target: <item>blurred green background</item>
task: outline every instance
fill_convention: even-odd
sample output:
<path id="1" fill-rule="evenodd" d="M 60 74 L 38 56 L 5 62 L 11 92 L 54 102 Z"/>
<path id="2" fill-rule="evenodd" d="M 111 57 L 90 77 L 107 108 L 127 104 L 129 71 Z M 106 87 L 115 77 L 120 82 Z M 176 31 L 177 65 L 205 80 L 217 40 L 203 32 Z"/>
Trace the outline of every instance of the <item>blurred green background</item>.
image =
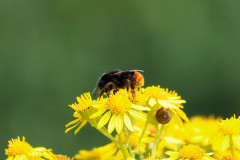
<path id="1" fill-rule="evenodd" d="M 145 86 L 157 85 L 177 91 L 187 102 L 184 110 L 189 116 L 214 114 L 218 116 L 229 117 L 235 114 L 239 115 L 240 65 L 240 23 L 239 19 L 240 11 L 239 7 L 240 1 L 208 0 L 153 0 L 149 1 L 143 0 L 100 1 L 94 0 L 83 1 L 75 0 L 37 0 L 33 1 L 23 0 L 0 0 L 0 85 L 1 104 L 0 121 L 1 125 L 0 148 L 2 156 L 9 140 L 18 136 L 25 136 L 27 141 L 34 147 L 42 146 L 53 149 L 54 153 L 66 154 L 71 157 L 80 149 L 88 149 L 108 143 L 107 139 L 90 126 L 84 127 L 82 131 L 75 136 L 72 132 L 64 134 L 65 125 L 74 119 L 72 115 L 73 111 L 68 105 L 74 102 L 76 97 L 85 92 L 92 91 L 98 78 L 102 73 L 116 69 L 126 70 L 131 69 L 144 69 Z"/>

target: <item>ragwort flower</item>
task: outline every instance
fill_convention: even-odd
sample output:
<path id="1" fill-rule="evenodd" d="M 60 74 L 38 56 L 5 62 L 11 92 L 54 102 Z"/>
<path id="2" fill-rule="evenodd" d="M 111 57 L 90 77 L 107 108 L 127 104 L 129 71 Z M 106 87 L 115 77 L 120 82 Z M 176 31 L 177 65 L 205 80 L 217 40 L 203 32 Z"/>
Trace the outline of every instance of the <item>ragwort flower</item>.
<path id="1" fill-rule="evenodd" d="M 148 106 L 152 107 L 151 108 L 151 110 L 157 110 L 163 107 L 170 111 L 173 116 L 172 117 L 172 124 L 176 124 L 182 127 L 183 125 L 181 118 L 187 122 L 189 122 L 189 121 L 186 115 L 181 109 L 182 108 L 183 108 L 182 104 L 185 103 L 186 103 L 186 101 L 181 99 L 181 97 L 174 91 L 169 91 L 168 89 L 160 88 L 160 86 L 152 86 L 150 87 L 146 87 L 148 88 L 144 89 L 144 94 L 148 97 L 147 100 Z"/>
<path id="2" fill-rule="evenodd" d="M 240 160 L 240 150 L 236 150 L 235 153 L 234 157 L 229 149 L 228 149 L 224 151 L 214 151 L 214 158 L 221 160 Z"/>
<path id="3" fill-rule="evenodd" d="M 148 98 L 148 104 L 152 107 L 157 104 L 161 105 L 163 107 L 168 108 L 174 111 L 180 109 L 178 108 L 183 108 L 182 103 L 186 103 L 186 101 L 181 99 L 181 97 L 174 91 L 168 91 L 168 89 L 160 88 L 160 86 L 153 86 L 149 87 L 148 86 L 145 90 L 144 88 L 144 93 Z M 159 109 L 159 107 L 155 108 L 158 109 Z"/>
<path id="4" fill-rule="evenodd" d="M 181 150 L 180 148 L 179 152 L 172 151 L 168 151 L 165 153 L 171 157 L 167 158 L 169 160 L 174 160 L 178 159 L 185 160 L 212 160 L 213 158 L 209 156 L 210 154 L 205 153 L 205 150 L 204 150 L 198 146 L 196 145 L 188 144 L 190 145 L 184 146 Z"/>
<path id="5" fill-rule="evenodd" d="M 122 132 L 123 127 L 126 126 L 129 130 L 133 132 L 133 124 L 134 118 L 137 119 L 145 119 L 145 115 L 139 111 L 147 111 L 150 109 L 147 107 L 143 107 L 132 103 L 125 94 L 120 91 L 115 94 L 110 95 L 110 96 L 106 101 L 105 105 L 101 106 L 97 105 L 93 106 L 96 107 L 98 111 L 96 113 L 92 114 L 90 118 L 94 118 L 104 114 L 100 119 L 98 122 L 97 128 L 99 129 L 101 128 L 108 123 L 108 133 L 112 133 L 115 128 L 118 134 Z"/>
<path id="6" fill-rule="evenodd" d="M 5 149 L 5 153 L 8 157 L 7 160 L 37 160 L 43 158 L 51 160 L 56 159 L 56 158 L 52 152 L 52 150 L 51 149 L 47 149 L 43 147 L 40 147 L 34 148 L 29 144 L 25 141 L 25 137 L 22 138 L 22 142 L 19 137 L 16 139 L 12 139 L 11 141 L 7 141 L 9 142 L 8 149 Z"/>
<path id="7" fill-rule="evenodd" d="M 216 118 L 213 116 L 206 117 L 200 116 L 196 116 L 191 118 L 189 123 L 185 123 L 184 126 L 184 130 L 182 133 L 184 134 L 184 138 L 187 142 L 197 144 L 202 144 L 203 146 L 207 146 L 208 144 L 209 139 L 212 137 L 217 130 L 218 129 L 217 125 L 220 120 L 220 118 Z"/>
<path id="8" fill-rule="evenodd" d="M 75 155 L 73 159 L 80 160 L 111 160 L 115 158 L 113 157 L 117 150 L 117 148 L 115 144 L 113 143 L 111 143 L 102 147 L 94 148 L 91 150 L 90 151 L 86 150 L 79 150 L 78 154 Z"/>
<path id="9" fill-rule="evenodd" d="M 94 113 L 95 112 L 95 108 L 94 110 L 93 105 L 100 105 L 102 99 L 98 99 L 97 101 L 92 100 L 90 93 L 88 93 L 90 92 L 82 94 L 79 98 L 78 96 L 77 99 L 78 103 L 76 103 L 69 105 L 69 106 L 76 111 L 74 112 L 73 116 L 78 119 L 76 119 L 70 122 L 65 126 L 70 128 L 68 128 L 65 130 L 65 134 L 66 133 L 72 129 L 77 127 L 77 128 L 74 133 L 75 134 L 77 134 L 84 125 L 88 122 L 91 124 L 91 120 L 89 119 L 90 115 Z M 70 125 L 71 127 L 69 127 Z"/>
<path id="10" fill-rule="evenodd" d="M 93 108 L 92 107 L 96 102 L 97 101 L 93 101 L 89 92 L 87 93 L 82 94 L 79 98 L 78 96 L 77 99 L 78 103 L 75 103 L 71 105 L 68 105 L 75 110 L 77 112 L 81 114 L 84 118 L 88 118 L 91 114 L 93 112 Z"/>
<path id="11" fill-rule="evenodd" d="M 239 150 L 240 150 L 240 117 L 236 118 L 235 115 L 229 119 L 224 120 L 223 119 L 221 123 L 218 123 L 218 129 L 215 136 L 209 141 L 212 142 L 213 148 L 213 150 L 217 150 L 224 151 L 229 148 L 233 149 L 236 148 Z"/>

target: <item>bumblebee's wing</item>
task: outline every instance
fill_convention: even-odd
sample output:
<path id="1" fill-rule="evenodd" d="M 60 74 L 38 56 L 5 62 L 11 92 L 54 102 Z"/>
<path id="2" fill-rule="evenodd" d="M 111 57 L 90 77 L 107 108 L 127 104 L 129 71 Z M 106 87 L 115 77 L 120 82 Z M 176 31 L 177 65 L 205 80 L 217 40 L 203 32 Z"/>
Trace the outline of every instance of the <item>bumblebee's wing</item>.
<path id="1" fill-rule="evenodd" d="M 119 71 L 115 73 L 113 73 L 113 75 L 120 74 L 123 72 L 145 72 L 143 70 L 139 70 L 135 69 L 136 70 L 129 70 L 123 71 Z"/>
<path id="2" fill-rule="evenodd" d="M 110 72 L 104 73 L 100 76 L 100 77 L 97 82 L 97 85 L 94 89 L 91 94 L 93 94 L 95 92 L 96 95 L 96 88 L 97 90 L 100 85 L 101 83 L 101 86 L 108 82 L 112 80 L 112 79 L 115 75 L 116 73 L 120 73 L 123 71 L 119 70 L 115 70 Z M 101 87 L 100 88 L 101 90 Z"/>
<path id="3" fill-rule="evenodd" d="M 135 72 L 145 72 L 143 70 L 139 70 L 135 69 L 136 70 L 128 70 L 126 71 Z"/>

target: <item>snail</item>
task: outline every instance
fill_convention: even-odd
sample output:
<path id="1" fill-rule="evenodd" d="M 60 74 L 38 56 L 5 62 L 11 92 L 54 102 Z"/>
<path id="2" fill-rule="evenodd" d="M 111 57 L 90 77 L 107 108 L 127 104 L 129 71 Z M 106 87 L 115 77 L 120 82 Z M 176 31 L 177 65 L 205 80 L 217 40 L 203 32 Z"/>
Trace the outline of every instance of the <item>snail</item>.
<path id="1" fill-rule="evenodd" d="M 166 108 L 162 107 L 163 108 L 158 109 L 155 116 L 156 116 L 157 121 L 161 124 L 167 124 L 171 119 L 171 114 Z"/>

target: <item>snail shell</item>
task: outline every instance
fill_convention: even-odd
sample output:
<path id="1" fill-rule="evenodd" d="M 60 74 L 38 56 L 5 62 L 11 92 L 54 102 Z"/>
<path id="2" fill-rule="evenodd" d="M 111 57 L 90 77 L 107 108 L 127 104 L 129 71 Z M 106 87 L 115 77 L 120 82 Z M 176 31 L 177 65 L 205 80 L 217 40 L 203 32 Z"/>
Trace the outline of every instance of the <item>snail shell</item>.
<path id="1" fill-rule="evenodd" d="M 162 107 L 163 108 L 158 109 L 155 116 L 156 116 L 157 121 L 161 124 L 167 124 L 171 119 L 171 114 L 166 108 Z"/>

